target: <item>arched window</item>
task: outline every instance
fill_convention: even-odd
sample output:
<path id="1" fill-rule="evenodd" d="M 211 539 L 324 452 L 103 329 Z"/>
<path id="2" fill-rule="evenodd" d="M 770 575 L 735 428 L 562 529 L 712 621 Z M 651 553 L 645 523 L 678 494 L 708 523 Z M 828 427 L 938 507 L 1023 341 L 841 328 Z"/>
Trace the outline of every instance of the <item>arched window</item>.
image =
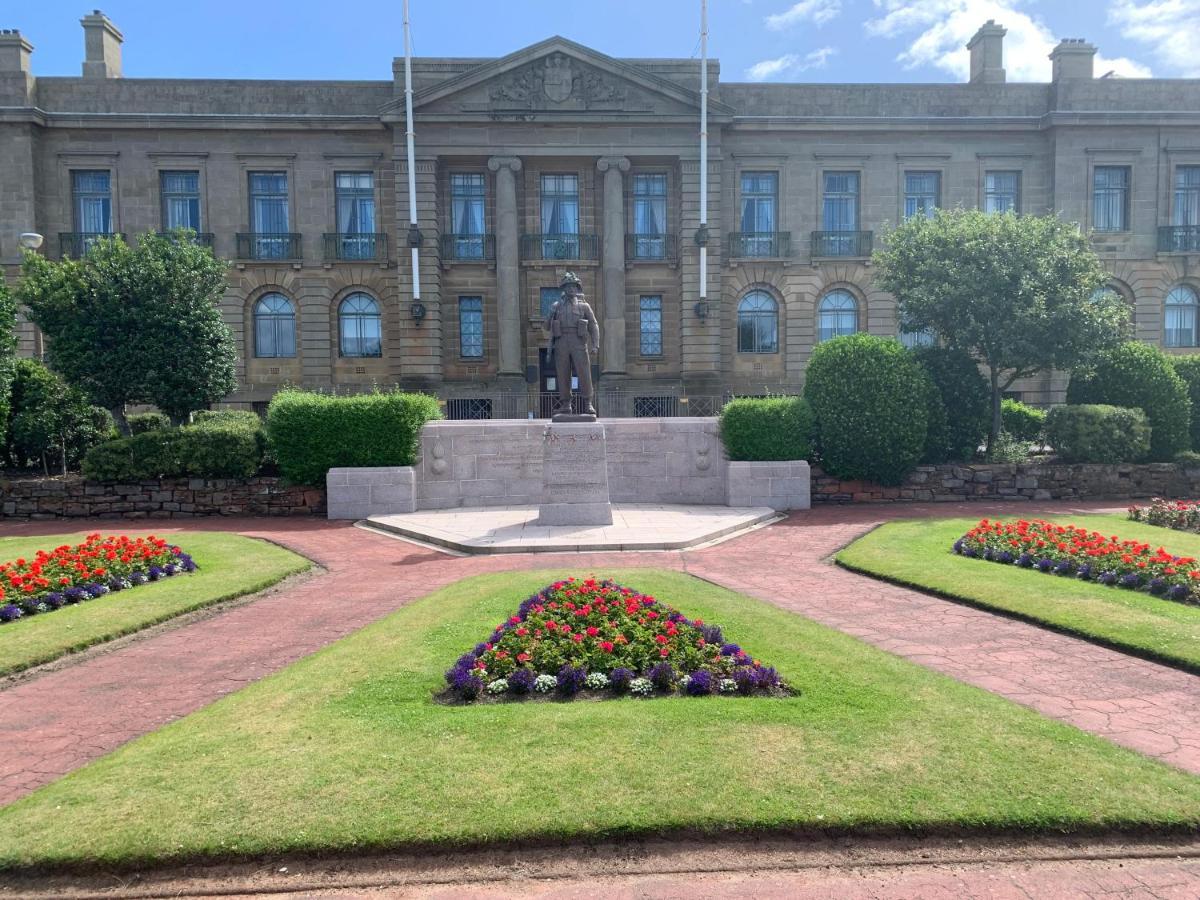
<path id="1" fill-rule="evenodd" d="M 1135 308 L 1123 292 L 1110 284 L 1105 284 L 1096 289 L 1092 295 L 1092 300 L 1097 301 L 1106 298 L 1116 298 L 1125 304 L 1128 314 L 1128 318 L 1130 325 L 1134 324 L 1134 318 Z"/>
<path id="2" fill-rule="evenodd" d="M 296 339 L 295 312 L 292 302 L 281 294 L 272 292 L 264 295 L 255 302 L 253 309 L 253 322 L 255 345 L 255 357 L 262 358 L 296 357 Z"/>
<path id="3" fill-rule="evenodd" d="M 763 290 L 754 290 L 745 295 L 738 304 L 737 316 L 738 352 L 751 353 L 778 353 L 778 306 L 774 298 Z"/>
<path id="4" fill-rule="evenodd" d="M 339 318 L 340 352 L 343 357 L 382 357 L 381 314 L 378 302 L 366 293 L 357 292 L 347 296 L 339 305 Z"/>
<path id="5" fill-rule="evenodd" d="M 848 291 L 839 289 L 829 292 L 820 302 L 818 310 L 818 343 L 839 336 L 853 334 L 858 331 L 858 318 L 857 301 Z"/>
<path id="6" fill-rule="evenodd" d="M 1178 285 L 1169 292 L 1166 299 L 1165 314 L 1165 346 L 1170 347 L 1195 347 L 1200 346 L 1197 333 L 1197 313 L 1198 299 L 1196 291 L 1187 285 Z"/>

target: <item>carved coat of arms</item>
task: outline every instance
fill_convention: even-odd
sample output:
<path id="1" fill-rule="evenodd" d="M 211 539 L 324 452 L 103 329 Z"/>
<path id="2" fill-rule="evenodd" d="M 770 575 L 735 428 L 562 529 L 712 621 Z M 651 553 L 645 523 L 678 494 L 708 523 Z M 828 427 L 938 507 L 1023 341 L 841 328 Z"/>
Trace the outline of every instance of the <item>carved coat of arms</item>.
<path id="1" fill-rule="evenodd" d="M 573 91 L 574 81 L 574 75 L 569 57 L 559 54 L 554 54 L 546 59 L 543 77 L 543 90 L 548 99 L 554 102 L 562 102 L 570 98 Z"/>

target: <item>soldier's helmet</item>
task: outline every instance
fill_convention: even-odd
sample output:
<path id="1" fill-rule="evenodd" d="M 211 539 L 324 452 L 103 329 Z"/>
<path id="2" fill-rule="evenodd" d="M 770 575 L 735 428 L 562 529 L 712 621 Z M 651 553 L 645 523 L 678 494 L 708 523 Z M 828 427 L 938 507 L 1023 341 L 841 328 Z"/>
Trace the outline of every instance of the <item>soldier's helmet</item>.
<path id="1" fill-rule="evenodd" d="M 565 294 L 571 286 L 574 288 L 574 293 L 582 293 L 583 287 L 581 280 L 574 272 L 568 271 L 563 276 L 560 284 L 560 288 Z"/>

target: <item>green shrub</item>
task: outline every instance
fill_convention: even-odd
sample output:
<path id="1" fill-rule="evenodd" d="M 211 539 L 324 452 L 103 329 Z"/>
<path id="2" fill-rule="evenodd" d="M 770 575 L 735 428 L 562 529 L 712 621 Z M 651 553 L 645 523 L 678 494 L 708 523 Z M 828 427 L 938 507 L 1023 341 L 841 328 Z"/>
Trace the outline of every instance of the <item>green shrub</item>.
<path id="1" fill-rule="evenodd" d="M 146 413 L 127 415 L 127 422 L 132 434 L 140 434 L 148 431 L 163 430 L 172 427 L 169 417 L 164 414 L 156 412 L 148 412 Z"/>
<path id="2" fill-rule="evenodd" d="M 1140 342 L 1130 341 L 1099 355 L 1089 370 L 1073 372 L 1067 394 L 1067 402 L 1071 404 L 1103 404 L 1144 410 L 1152 430 L 1149 458 L 1154 461 L 1169 461 L 1180 451 L 1190 449 L 1191 404 L 1186 385 L 1161 349 Z"/>
<path id="3" fill-rule="evenodd" d="M 719 425 L 721 438 L 730 459 L 737 461 L 802 460 L 810 457 L 813 420 L 810 405 L 800 397 L 738 398 L 727 404 L 721 412 Z"/>
<path id="4" fill-rule="evenodd" d="M 258 473 L 263 461 L 263 438 L 259 432 L 239 425 L 227 426 L 210 425 L 148 431 L 104 443 L 92 448 L 83 459 L 83 474 L 89 479 L 97 481 L 135 481 L 147 479 L 179 477 L 222 478 L 248 478 Z"/>
<path id="5" fill-rule="evenodd" d="M 429 395 L 395 392 L 340 396 L 292 390 L 277 393 L 270 405 L 267 418 L 269 442 L 283 476 L 296 484 L 324 485 L 327 469 L 335 467 L 410 466 L 418 456 L 420 431 L 425 422 L 441 416 L 437 400 Z"/>
<path id="6" fill-rule="evenodd" d="M 11 413 L 5 450 L 9 463 L 17 468 L 39 467 L 48 474 L 52 469 L 60 471 L 76 468 L 88 449 L 111 436 L 114 422 L 107 411 L 91 404 L 80 391 L 67 385 L 58 375 L 39 361 L 32 359 L 17 359 L 14 364 L 11 392 Z"/>
<path id="7" fill-rule="evenodd" d="M 1177 464 L 1192 467 L 1200 466 L 1200 452 L 1188 450 L 1189 451 L 1182 451 L 1174 457 L 1173 462 Z"/>
<path id="8" fill-rule="evenodd" d="M 989 424 L 989 388 L 974 358 L 965 351 L 943 347 L 931 346 L 917 348 L 911 351 L 929 376 L 936 391 L 927 405 L 928 427 L 924 461 L 931 464 L 968 460 L 974 457 L 987 435 Z"/>
<path id="9" fill-rule="evenodd" d="M 247 410 L 225 409 L 221 410 L 202 410 L 194 413 L 192 424 L 199 427 L 218 425 L 224 426 L 237 425 L 254 429 L 262 428 L 264 423 L 261 417 L 253 411 Z"/>
<path id="10" fill-rule="evenodd" d="M 1046 430 L 1048 441 L 1060 459 L 1066 462 L 1103 463 L 1138 462 L 1150 452 L 1151 429 L 1144 413 L 1140 410 L 1097 404 L 1057 406 L 1047 416 Z"/>
<path id="11" fill-rule="evenodd" d="M 1001 404 L 1001 427 L 1016 440 L 1029 443 L 1038 442 L 1043 439 L 1047 413 L 1043 410 L 1006 397 Z"/>
<path id="12" fill-rule="evenodd" d="M 896 340 L 858 333 L 821 342 L 813 352 L 806 375 L 805 398 L 810 402 L 815 417 L 820 459 L 824 469 L 837 478 L 870 480 L 884 485 L 899 484 L 920 459 L 926 443 L 928 418 L 926 403 L 929 387 L 929 378 L 913 356 Z"/>
<path id="13" fill-rule="evenodd" d="M 1019 439 L 1002 429 L 986 455 L 986 461 L 990 463 L 1017 464 L 1028 461 L 1030 454 L 1030 442 Z"/>
<path id="14" fill-rule="evenodd" d="M 1192 449 L 1200 449 L 1200 353 L 1183 356 L 1173 356 L 1169 357 L 1175 371 L 1185 383 L 1191 404 L 1191 410 L 1189 424 L 1189 435 Z"/>

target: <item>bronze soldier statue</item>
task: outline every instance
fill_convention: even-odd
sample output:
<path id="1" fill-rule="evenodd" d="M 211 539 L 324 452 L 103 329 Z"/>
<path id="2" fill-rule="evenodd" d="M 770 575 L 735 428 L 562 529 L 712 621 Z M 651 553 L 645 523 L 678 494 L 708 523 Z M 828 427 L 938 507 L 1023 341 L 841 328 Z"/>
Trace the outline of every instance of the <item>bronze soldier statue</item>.
<path id="1" fill-rule="evenodd" d="M 590 353 L 598 352 L 600 335 L 598 323 L 594 312 L 585 300 L 581 281 L 573 272 L 567 272 L 561 282 L 562 296 L 552 307 L 546 322 L 549 338 L 549 349 L 554 362 L 558 393 L 558 397 L 554 411 L 555 415 L 571 413 L 571 378 L 572 366 L 578 380 L 581 399 L 580 413 L 594 417 L 596 413 L 593 403 L 593 390 Z"/>

